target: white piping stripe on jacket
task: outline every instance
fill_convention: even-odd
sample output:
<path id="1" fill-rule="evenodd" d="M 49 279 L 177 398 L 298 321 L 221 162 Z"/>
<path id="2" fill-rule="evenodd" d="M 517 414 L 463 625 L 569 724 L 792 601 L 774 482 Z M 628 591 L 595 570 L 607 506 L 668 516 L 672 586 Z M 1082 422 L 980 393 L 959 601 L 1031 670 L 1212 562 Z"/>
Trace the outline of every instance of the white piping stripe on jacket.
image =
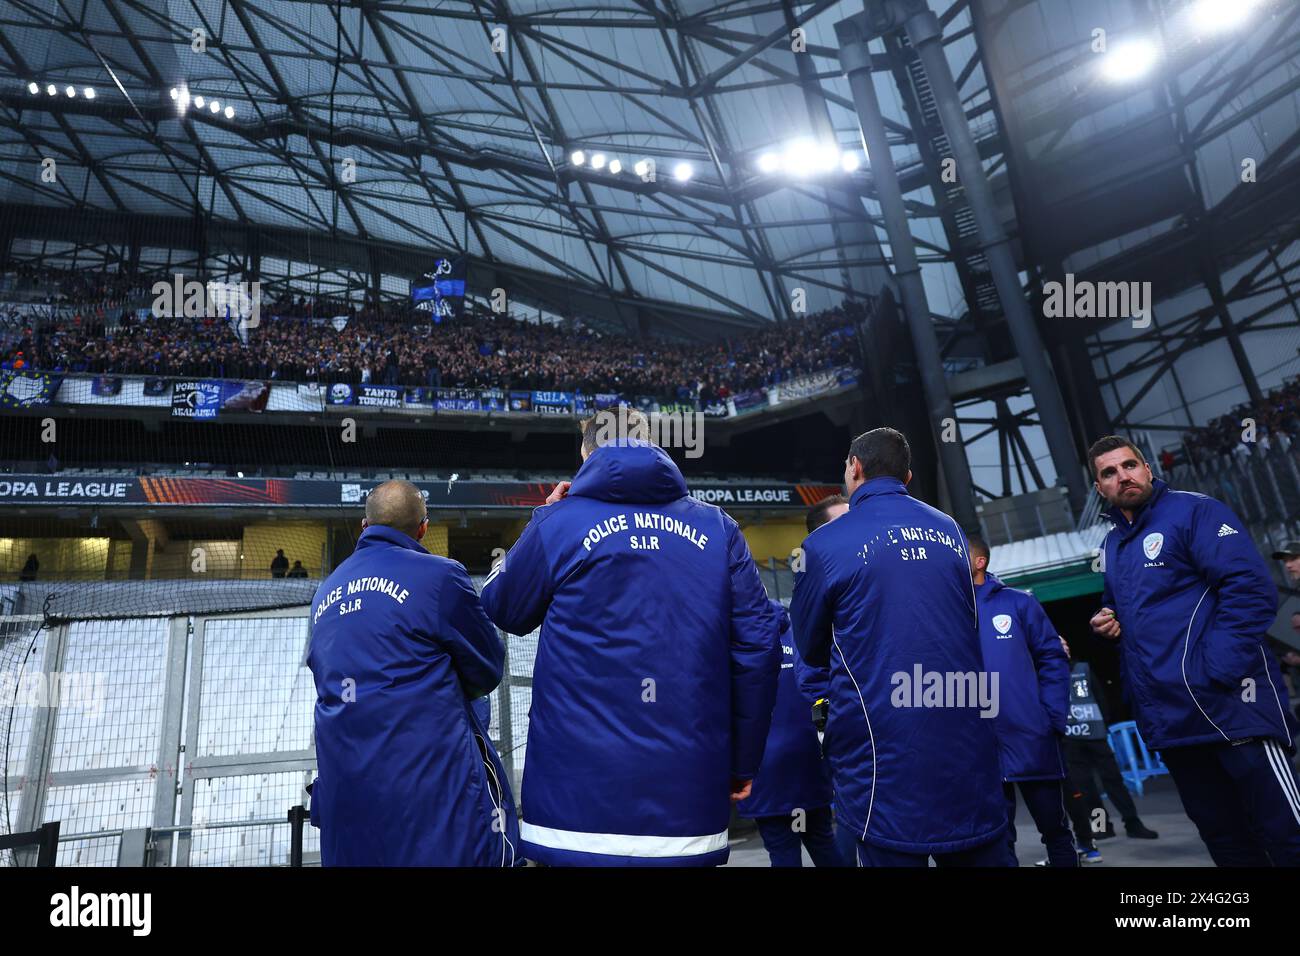
<path id="1" fill-rule="evenodd" d="M 1282 778 L 1295 800 L 1297 807 L 1300 807 L 1300 794 L 1290 760 L 1285 751 L 1276 741 L 1265 740 L 1266 747 L 1271 744 L 1273 752 L 1277 759 L 1277 765 L 1280 771 L 1283 771 Z"/>
<path id="2" fill-rule="evenodd" d="M 1296 822 L 1300 825 L 1300 797 L 1297 793 L 1295 779 L 1289 761 L 1285 760 L 1278 744 L 1271 740 L 1265 740 L 1263 748 L 1286 799 L 1291 809 Z"/>
<path id="3" fill-rule="evenodd" d="M 1268 667 L 1268 660 L 1262 645 L 1259 647 L 1264 663 L 1264 672 L 1274 693 L 1282 723 L 1283 736 L 1289 738 L 1290 734 L 1285 715 L 1285 713 Z"/>
<path id="4" fill-rule="evenodd" d="M 876 785 L 878 763 L 873 731 L 862 694 L 859 686 L 838 643 L 834 628 L 832 625 L 832 639 L 834 647 L 839 654 L 846 670 L 858 694 L 867 726 L 872 750 L 872 764 L 873 768 L 871 790 L 868 809 L 865 819 L 862 834 L 864 840 L 868 828 L 874 804 L 874 793 Z"/>
<path id="5" fill-rule="evenodd" d="M 504 568 L 504 560 L 492 568 L 488 576 L 484 580 L 482 588 L 484 588 L 493 581 Z"/>
<path id="6" fill-rule="evenodd" d="M 490 784 L 488 785 L 489 797 L 494 807 L 493 825 L 501 825 L 502 849 L 502 868 L 507 866 L 505 860 L 507 846 L 510 851 L 510 862 L 509 866 L 513 867 L 515 859 L 515 849 L 508 837 L 503 816 L 505 809 L 497 800 Z M 499 778 L 497 776 L 495 767 L 485 753 L 481 762 L 491 776 L 491 781 L 497 785 L 497 789 L 501 790 Z M 486 744 L 476 731 L 474 735 L 486 749 L 490 749 L 490 745 Z"/>
<path id="7" fill-rule="evenodd" d="M 1184 651 L 1181 662 L 1181 670 L 1185 686 L 1191 699 L 1205 718 L 1226 741 L 1230 739 L 1207 714 L 1201 706 L 1193 693 L 1187 680 L 1185 664 L 1189 646 L 1190 633 L 1197 611 L 1211 588 L 1207 587 L 1203 592 L 1189 620 L 1185 641 Z"/>
<path id="8" fill-rule="evenodd" d="M 709 835 L 680 837 L 667 836 L 600 833 L 566 830 L 541 826 L 523 821 L 520 826 L 521 839 L 536 845 L 561 850 L 626 857 L 665 858 L 703 855 L 728 848 L 728 830 Z"/>

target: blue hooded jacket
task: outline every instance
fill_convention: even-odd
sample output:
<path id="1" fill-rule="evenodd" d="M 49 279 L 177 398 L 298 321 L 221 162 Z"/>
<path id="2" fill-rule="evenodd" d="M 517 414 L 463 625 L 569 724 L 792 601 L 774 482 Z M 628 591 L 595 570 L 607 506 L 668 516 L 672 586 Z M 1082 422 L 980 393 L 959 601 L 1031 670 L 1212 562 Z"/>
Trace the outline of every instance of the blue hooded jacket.
<path id="1" fill-rule="evenodd" d="M 718 508 L 690 498 L 676 464 L 656 445 L 600 446 L 585 460 L 564 500 L 536 509 L 522 536 L 484 583 L 483 602 L 488 615 L 506 632 L 525 635 L 540 626 L 522 791 L 524 856 L 551 865 L 713 865 L 726 861 L 731 778 L 751 779 L 758 770 L 772 714 L 780 662 L 779 625 L 739 527 Z"/>
<path id="2" fill-rule="evenodd" d="M 771 601 L 773 609 L 782 622 L 781 647 L 783 656 L 771 726 L 758 775 L 754 780 L 750 797 L 736 804 L 737 815 L 746 818 L 790 815 L 796 809 L 808 810 L 828 807 L 832 801 L 829 769 L 822 757 L 821 747 L 812 718 L 813 698 L 807 697 L 800 687 L 798 679 L 800 671 L 789 614 L 779 601 Z"/>
<path id="3" fill-rule="evenodd" d="M 980 846 L 1004 837 L 1007 821 L 993 720 L 980 715 L 991 711 L 987 677 L 981 678 L 983 665 L 965 537 L 952 518 L 909 496 L 902 481 L 882 476 L 865 482 L 852 495 L 848 514 L 813 531 L 803 542 L 804 572 L 797 577 L 791 609 L 797 649 L 811 667 L 830 666 L 830 705 L 825 740 L 834 785 L 836 817 L 869 844 L 910 853 L 947 853 Z"/>
<path id="4" fill-rule="evenodd" d="M 432 554 L 403 532 L 376 525 L 362 531 L 355 552 L 322 583 L 313 600 L 309 661 L 316 685 L 315 728 L 318 774 L 312 788 L 311 819 L 320 828 L 322 861 L 326 866 L 511 866 L 520 864 L 517 817 L 508 779 L 472 703 L 501 681 L 505 651 L 461 564 Z"/>
<path id="5" fill-rule="evenodd" d="M 1067 725 L 1070 688 L 1070 665 L 1056 630 L 1037 600 L 1026 592 L 1005 586 L 996 576 L 986 573 L 984 583 L 975 587 L 985 670 L 999 673 L 999 713 L 995 720 L 1003 778 L 1008 781 L 1064 779 L 1066 772 L 1061 743 Z"/>
<path id="6" fill-rule="evenodd" d="M 1258 737 L 1272 738 L 1290 749 L 1294 722 L 1278 664 L 1266 646 L 1266 632 L 1275 620 L 1278 592 L 1244 524 L 1225 504 L 1200 494 L 1175 490 L 1156 478 L 1152 497 L 1129 522 L 1117 506 L 1104 513 L 1114 525 L 1101 546 L 1105 583 L 1102 605 L 1114 609 L 1121 627 L 1120 650 L 1125 691 L 1144 741 L 1155 749 Z"/>

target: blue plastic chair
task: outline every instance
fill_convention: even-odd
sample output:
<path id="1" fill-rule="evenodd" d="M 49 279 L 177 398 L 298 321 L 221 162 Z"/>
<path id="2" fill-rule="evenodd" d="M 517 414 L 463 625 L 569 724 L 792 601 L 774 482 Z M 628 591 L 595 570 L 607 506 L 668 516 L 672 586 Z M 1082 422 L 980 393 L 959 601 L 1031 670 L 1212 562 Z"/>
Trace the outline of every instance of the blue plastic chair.
<path id="1" fill-rule="evenodd" d="M 1135 721 L 1123 721 L 1109 726 L 1108 740 L 1127 787 L 1140 796 L 1144 795 L 1144 779 L 1169 772 L 1158 755 L 1148 750 L 1138 731 Z"/>

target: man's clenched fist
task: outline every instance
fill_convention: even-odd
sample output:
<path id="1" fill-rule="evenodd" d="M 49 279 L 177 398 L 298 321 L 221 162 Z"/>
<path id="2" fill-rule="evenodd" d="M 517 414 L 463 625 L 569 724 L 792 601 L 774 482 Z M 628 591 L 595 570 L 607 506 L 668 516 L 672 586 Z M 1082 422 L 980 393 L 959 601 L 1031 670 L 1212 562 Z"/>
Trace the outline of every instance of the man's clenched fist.
<path id="1" fill-rule="evenodd" d="M 1116 639 L 1120 637 L 1121 631 L 1120 625 L 1113 609 L 1109 608 L 1101 608 L 1090 620 L 1090 624 L 1094 632 L 1103 637 L 1110 639 Z"/>

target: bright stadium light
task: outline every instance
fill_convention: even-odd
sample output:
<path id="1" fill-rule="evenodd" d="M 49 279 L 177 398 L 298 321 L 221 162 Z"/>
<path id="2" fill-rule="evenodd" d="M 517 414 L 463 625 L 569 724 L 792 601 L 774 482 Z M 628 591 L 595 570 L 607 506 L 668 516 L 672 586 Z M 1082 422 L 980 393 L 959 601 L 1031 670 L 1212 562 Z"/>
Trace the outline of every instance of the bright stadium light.
<path id="1" fill-rule="evenodd" d="M 1141 39 L 1122 42 L 1105 55 L 1102 62 L 1102 74 L 1112 82 L 1120 83 L 1134 81 L 1149 73 L 1159 59 L 1159 52 L 1155 44 L 1148 40 Z"/>
<path id="2" fill-rule="evenodd" d="M 221 110 L 221 106 L 219 101 L 214 99 L 215 100 L 210 101 L 209 105 L 210 111 L 214 114 L 218 114 Z"/>
<path id="3" fill-rule="evenodd" d="M 570 161 L 573 166 L 582 166 L 585 162 L 585 153 L 581 150 L 575 150 L 570 155 Z"/>
<path id="4" fill-rule="evenodd" d="M 815 168 L 820 172 L 830 172 L 835 170 L 842 161 L 840 148 L 834 144 L 823 144 L 817 147 Z"/>
<path id="5" fill-rule="evenodd" d="M 179 93 L 177 88 L 174 87 L 170 89 L 170 98 L 175 102 L 178 98 Z"/>
<path id="6" fill-rule="evenodd" d="M 56 85 L 50 84 L 46 86 L 46 91 L 49 96 L 56 96 L 58 91 Z"/>
<path id="7" fill-rule="evenodd" d="M 770 152 L 766 152 L 760 155 L 757 165 L 760 171 L 764 173 L 773 173 L 781 166 L 781 159 L 776 153 Z"/>
<path id="8" fill-rule="evenodd" d="M 204 108 L 206 102 L 205 98 L 201 95 L 194 97 L 193 102 L 196 108 L 200 109 Z"/>
<path id="9" fill-rule="evenodd" d="M 634 171 L 637 175 L 642 177 L 646 176 L 650 168 L 650 162 L 646 159 L 641 159 L 634 164 Z"/>
<path id="10" fill-rule="evenodd" d="M 28 85 L 29 92 L 32 94 L 39 94 L 39 88 L 38 84 L 34 82 L 30 82 Z"/>
<path id="11" fill-rule="evenodd" d="M 608 167 L 609 172 L 614 175 L 618 175 L 622 170 L 622 164 L 620 160 L 616 159 L 609 162 Z"/>
<path id="12" fill-rule="evenodd" d="M 592 155 L 591 160 L 591 165 L 593 169 L 598 170 L 602 169 L 606 164 L 606 157 L 604 153 L 599 152 Z"/>
<path id="13" fill-rule="evenodd" d="M 86 98 L 93 100 L 96 95 L 96 90 L 92 87 L 86 87 L 83 89 L 83 93 Z"/>
<path id="14" fill-rule="evenodd" d="M 233 119 L 235 112 L 234 108 L 230 106 L 226 106 L 224 110 L 224 114 L 227 119 Z"/>
<path id="15" fill-rule="evenodd" d="M 693 175 L 693 166 L 687 162 L 680 162 L 675 165 L 673 172 L 674 178 L 678 181 L 683 183 L 689 181 Z"/>
<path id="16" fill-rule="evenodd" d="M 1193 9 L 1192 18 L 1197 30 L 1207 33 L 1216 33 L 1230 30 L 1240 25 L 1249 18 L 1255 5 L 1255 0 L 1200 0 Z"/>
<path id="17" fill-rule="evenodd" d="M 186 88 L 180 88 L 177 101 L 178 111 L 181 115 L 185 115 L 190 103 L 190 94 Z"/>
<path id="18" fill-rule="evenodd" d="M 860 167 L 861 161 L 857 151 L 850 151 L 842 154 L 840 162 L 842 170 L 847 173 L 853 173 Z"/>
<path id="19" fill-rule="evenodd" d="M 70 98 L 75 98 L 76 94 L 76 87 L 70 85 L 65 88 L 66 95 Z"/>
<path id="20" fill-rule="evenodd" d="M 784 170 L 788 174 L 800 177 L 808 175 L 817 169 L 819 161 L 818 148 L 809 138 L 799 138 L 788 143 L 782 152 L 781 163 Z"/>

